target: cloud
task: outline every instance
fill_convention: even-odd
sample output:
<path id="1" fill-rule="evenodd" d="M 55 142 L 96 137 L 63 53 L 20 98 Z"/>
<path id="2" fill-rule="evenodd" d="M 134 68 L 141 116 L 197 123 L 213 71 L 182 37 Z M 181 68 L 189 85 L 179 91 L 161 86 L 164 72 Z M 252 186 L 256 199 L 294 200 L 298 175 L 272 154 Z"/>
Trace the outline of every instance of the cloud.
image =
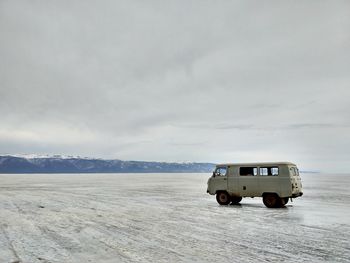
<path id="1" fill-rule="evenodd" d="M 0 126 L 0 148 L 7 153 L 57 153 L 110 158 L 168 161 L 244 161 L 285 159 L 299 163 L 307 169 L 330 170 L 331 166 L 322 159 L 342 160 L 337 166 L 339 170 L 345 170 L 350 164 L 342 156 L 348 156 L 346 147 L 349 143 L 348 126 L 349 99 L 350 35 L 348 30 L 350 23 L 350 4 L 346 1 L 331 2 L 325 1 L 300 3 L 252 2 L 239 1 L 216 3 L 209 1 L 178 1 L 163 3 L 156 1 L 144 3 L 129 1 L 61 1 L 53 2 L 1 1 L 0 6 L 0 57 L 0 108 L 2 115 Z"/>

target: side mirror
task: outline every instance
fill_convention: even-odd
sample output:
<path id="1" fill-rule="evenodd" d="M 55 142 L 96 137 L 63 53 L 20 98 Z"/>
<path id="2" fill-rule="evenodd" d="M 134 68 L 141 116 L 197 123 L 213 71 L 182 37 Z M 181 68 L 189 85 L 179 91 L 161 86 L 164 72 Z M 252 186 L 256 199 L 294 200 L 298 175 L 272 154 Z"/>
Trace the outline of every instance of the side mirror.
<path id="1" fill-rule="evenodd" d="M 215 177 L 215 172 L 213 172 L 212 176 Z"/>

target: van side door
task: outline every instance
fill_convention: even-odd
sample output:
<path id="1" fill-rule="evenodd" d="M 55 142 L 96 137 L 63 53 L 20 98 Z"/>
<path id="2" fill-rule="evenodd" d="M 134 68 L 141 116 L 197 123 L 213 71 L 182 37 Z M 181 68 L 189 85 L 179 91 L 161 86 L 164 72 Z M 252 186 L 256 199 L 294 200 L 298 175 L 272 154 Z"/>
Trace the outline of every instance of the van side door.
<path id="1" fill-rule="evenodd" d="M 259 196 L 258 171 L 258 167 L 256 166 L 241 166 L 238 171 L 239 181 L 239 190 L 240 196 L 245 197 L 250 197 Z"/>
<path id="2" fill-rule="evenodd" d="M 280 195 L 280 182 L 282 178 L 281 177 L 281 171 L 280 167 L 276 165 L 277 166 L 260 166 L 259 169 L 259 182 L 261 193 L 261 194 L 265 192 L 274 193 Z"/>
<path id="3" fill-rule="evenodd" d="M 229 166 L 228 167 L 228 172 L 227 177 L 228 183 L 228 187 L 227 191 L 230 195 L 235 196 L 240 196 L 239 189 L 239 184 L 238 167 L 236 166 L 231 166 L 233 165 Z"/>
<path id="4" fill-rule="evenodd" d="M 227 170 L 228 170 L 226 166 L 219 166 L 221 167 L 216 167 L 216 168 L 211 179 L 214 187 L 215 189 L 215 191 L 222 190 L 226 191 L 227 189 Z"/>

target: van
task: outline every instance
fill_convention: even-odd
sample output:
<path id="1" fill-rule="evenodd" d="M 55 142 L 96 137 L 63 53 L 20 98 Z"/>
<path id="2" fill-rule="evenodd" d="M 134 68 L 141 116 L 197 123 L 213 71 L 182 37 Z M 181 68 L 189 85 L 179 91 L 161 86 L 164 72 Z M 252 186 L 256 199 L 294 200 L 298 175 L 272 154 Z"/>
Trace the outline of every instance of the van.
<path id="1" fill-rule="evenodd" d="M 301 180 L 297 166 L 289 162 L 273 162 L 269 163 L 250 163 L 222 164 L 216 165 L 215 169 L 212 175 L 208 180 L 207 194 L 216 195 L 216 200 L 220 205 L 237 204 L 241 201 L 243 197 L 262 197 L 266 207 L 271 208 L 283 207 L 287 203 L 290 198 L 295 198 L 303 195 Z"/>

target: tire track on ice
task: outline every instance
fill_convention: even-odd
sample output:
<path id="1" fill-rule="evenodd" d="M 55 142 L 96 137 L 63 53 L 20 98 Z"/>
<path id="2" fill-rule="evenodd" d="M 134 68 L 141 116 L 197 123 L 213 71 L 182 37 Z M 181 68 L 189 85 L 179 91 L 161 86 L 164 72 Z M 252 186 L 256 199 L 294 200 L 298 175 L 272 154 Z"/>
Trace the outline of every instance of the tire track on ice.
<path id="1" fill-rule="evenodd" d="M 11 252 L 12 252 L 14 258 L 13 262 L 11 259 L 11 263 L 18 263 L 22 262 L 22 261 L 17 252 L 13 244 L 13 240 L 11 240 L 6 230 L 7 226 L 8 228 L 7 224 L 0 224 L 1 232 L 2 232 L 4 236 L 7 241 L 8 247 Z"/>

